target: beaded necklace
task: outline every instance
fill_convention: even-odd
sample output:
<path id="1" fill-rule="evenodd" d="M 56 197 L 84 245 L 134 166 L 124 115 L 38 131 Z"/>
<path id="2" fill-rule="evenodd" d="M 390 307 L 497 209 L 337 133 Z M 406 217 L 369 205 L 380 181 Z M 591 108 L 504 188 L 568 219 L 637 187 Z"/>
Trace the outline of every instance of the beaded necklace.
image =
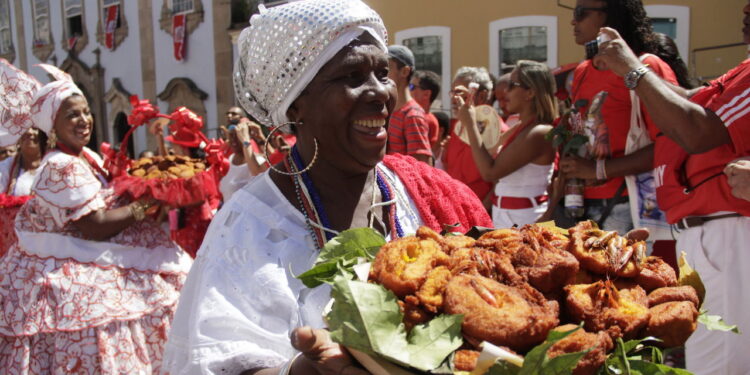
<path id="1" fill-rule="evenodd" d="M 310 233 L 315 240 L 318 249 L 322 249 L 326 242 L 338 235 L 337 231 L 330 229 L 331 225 L 327 214 L 322 204 L 321 198 L 308 173 L 304 172 L 291 176 L 295 186 L 296 197 L 303 210 L 302 212 Z M 373 206 L 389 205 L 385 208 L 389 218 L 389 224 L 392 235 L 396 238 L 404 237 L 404 232 L 396 214 L 396 208 L 394 196 L 391 186 L 380 170 L 376 168 L 376 181 L 381 193 L 384 202 Z M 305 167 L 296 145 L 290 151 L 288 159 L 285 159 L 285 164 L 288 170 L 294 174 Z"/>

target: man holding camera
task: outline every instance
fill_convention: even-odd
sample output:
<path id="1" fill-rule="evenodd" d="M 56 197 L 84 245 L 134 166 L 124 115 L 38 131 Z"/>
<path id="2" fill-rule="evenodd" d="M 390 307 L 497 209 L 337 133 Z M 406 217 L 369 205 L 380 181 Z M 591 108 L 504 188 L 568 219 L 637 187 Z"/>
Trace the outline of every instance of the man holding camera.
<path id="1" fill-rule="evenodd" d="M 634 82 L 636 92 L 646 105 L 663 136 L 657 137 L 655 152 L 655 175 L 659 205 L 666 210 L 668 221 L 681 231 L 676 248 L 687 252 L 689 262 L 700 273 L 707 290 L 703 308 L 714 314 L 720 315 L 729 323 L 739 326 L 741 335 L 698 328 L 686 344 L 687 368 L 697 374 L 745 374 L 750 367 L 750 318 L 746 312 L 749 308 L 750 262 L 747 252 L 750 241 L 750 202 L 740 198 L 742 189 L 733 189 L 742 179 L 736 175 L 745 172 L 745 163 L 735 161 L 750 155 L 750 58 L 706 86 L 693 90 L 685 90 L 666 83 L 648 70 L 635 56 L 615 30 L 604 28 L 600 32 L 612 40 L 601 45 L 596 64 Z M 750 43 L 750 1 L 744 7 L 743 34 L 745 43 Z"/>

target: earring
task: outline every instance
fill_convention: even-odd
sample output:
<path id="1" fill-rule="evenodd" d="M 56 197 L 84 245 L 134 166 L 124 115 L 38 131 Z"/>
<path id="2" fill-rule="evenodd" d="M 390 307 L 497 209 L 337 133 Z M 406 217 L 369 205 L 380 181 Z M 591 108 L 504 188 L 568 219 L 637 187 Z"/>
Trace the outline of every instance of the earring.
<path id="1" fill-rule="evenodd" d="M 314 154 L 311 161 L 304 169 L 294 172 L 289 172 L 283 171 L 278 169 L 270 163 L 270 159 L 268 153 L 268 141 L 264 147 L 264 155 L 267 161 L 269 161 L 269 168 L 277 173 L 284 175 L 291 176 L 299 175 L 304 173 L 311 169 L 315 162 L 317 158 L 318 154 L 318 143 L 316 138 L 313 138 L 315 149 Z M 281 127 L 288 125 L 295 125 L 299 126 L 303 124 L 301 121 L 299 122 L 288 122 L 283 124 L 276 127 L 268 134 L 267 139 L 271 141 L 274 132 L 278 131 Z"/>
<path id="2" fill-rule="evenodd" d="M 53 128 L 48 134 L 47 145 L 47 149 L 50 150 L 56 147 L 57 141 L 57 137 L 55 132 Z"/>

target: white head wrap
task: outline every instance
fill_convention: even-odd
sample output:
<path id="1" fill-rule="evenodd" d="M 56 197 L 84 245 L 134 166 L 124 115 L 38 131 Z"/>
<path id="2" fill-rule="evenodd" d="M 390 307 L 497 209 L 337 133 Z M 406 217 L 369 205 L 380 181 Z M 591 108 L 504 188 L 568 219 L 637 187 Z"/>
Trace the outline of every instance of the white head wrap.
<path id="1" fill-rule="evenodd" d="M 386 52 L 387 32 L 379 15 L 360 0 L 302 0 L 267 9 L 261 6 L 261 12 L 250 19 L 250 26 L 242 31 L 238 41 L 239 57 L 236 63 L 233 80 L 238 101 L 252 117 L 267 126 L 278 125 L 288 122 L 286 112 L 290 105 L 308 85 L 323 66 L 344 47 L 365 32 L 372 35 L 381 49 Z"/>
<path id="2" fill-rule="evenodd" d="M 43 86 L 33 77 L 18 69 L 4 59 L 0 59 L 0 147 L 15 144 L 22 135 L 32 126 L 36 127 L 48 134 L 51 130 L 58 110 L 62 102 L 71 95 L 77 94 L 83 96 L 79 88 L 74 84 L 70 75 L 53 66 L 45 64 L 38 65 L 53 76 L 56 80 Z"/>
<path id="3" fill-rule="evenodd" d="M 0 147 L 8 146 L 16 143 L 21 136 L 32 126 L 30 112 L 30 108 L 33 100 L 33 96 L 40 86 L 38 81 L 15 67 L 4 59 L 0 59 Z"/>
<path id="4" fill-rule="evenodd" d="M 32 119 L 34 126 L 48 134 L 52 129 L 58 111 L 60 106 L 64 100 L 73 95 L 77 95 L 84 96 L 80 89 L 74 83 L 71 76 L 54 66 L 45 64 L 37 64 L 57 80 L 45 85 L 35 93 L 31 109 Z"/>

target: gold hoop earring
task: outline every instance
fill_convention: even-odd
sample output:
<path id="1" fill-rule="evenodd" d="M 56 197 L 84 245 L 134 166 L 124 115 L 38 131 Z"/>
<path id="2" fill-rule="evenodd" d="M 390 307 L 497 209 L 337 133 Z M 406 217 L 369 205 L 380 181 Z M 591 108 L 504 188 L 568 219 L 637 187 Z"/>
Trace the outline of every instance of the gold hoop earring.
<path id="1" fill-rule="evenodd" d="M 49 133 L 47 138 L 47 149 L 50 150 L 56 147 L 57 142 L 57 138 L 56 133 L 53 128 Z"/>
<path id="2" fill-rule="evenodd" d="M 311 161 L 304 169 L 294 172 L 288 172 L 280 170 L 274 166 L 270 163 L 270 159 L 268 153 L 268 141 L 264 147 L 264 155 L 267 161 L 269 161 L 269 168 L 275 172 L 284 175 L 290 176 L 294 176 L 302 174 L 306 172 L 311 169 L 317 159 L 318 153 L 318 143 L 316 138 L 313 138 L 315 148 L 313 156 Z M 301 125 L 304 123 L 300 122 L 288 122 L 283 124 L 276 127 L 268 134 L 267 138 L 268 140 L 272 139 L 273 134 L 282 127 L 288 125 Z"/>

